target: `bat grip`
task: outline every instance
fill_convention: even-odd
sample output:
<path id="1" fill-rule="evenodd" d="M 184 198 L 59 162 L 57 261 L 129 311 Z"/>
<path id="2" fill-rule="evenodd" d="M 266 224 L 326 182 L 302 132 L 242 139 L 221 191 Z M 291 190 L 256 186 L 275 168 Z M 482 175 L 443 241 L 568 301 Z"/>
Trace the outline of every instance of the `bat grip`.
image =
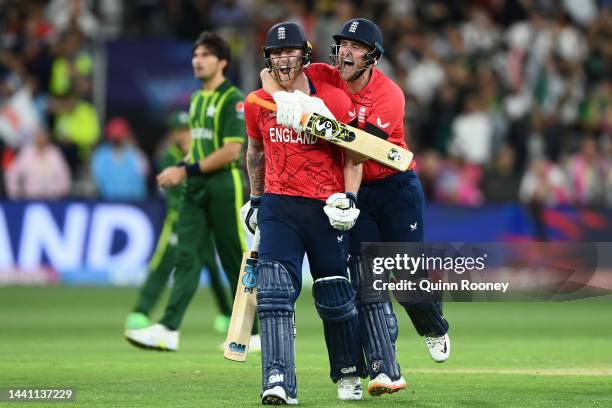
<path id="1" fill-rule="evenodd" d="M 246 102 L 249 103 L 254 104 L 269 110 L 273 112 L 277 112 L 277 105 L 272 102 L 263 99 L 251 92 L 246 98 Z M 301 122 L 304 126 L 308 119 L 309 114 L 302 114 L 301 118 Z"/>
<path id="2" fill-rule="evenodd" d="M 255 232 L 251 245 L 251 252 L 258 252 L 260 241 L 260 232 L 259 228 L 256 228 Z"/>

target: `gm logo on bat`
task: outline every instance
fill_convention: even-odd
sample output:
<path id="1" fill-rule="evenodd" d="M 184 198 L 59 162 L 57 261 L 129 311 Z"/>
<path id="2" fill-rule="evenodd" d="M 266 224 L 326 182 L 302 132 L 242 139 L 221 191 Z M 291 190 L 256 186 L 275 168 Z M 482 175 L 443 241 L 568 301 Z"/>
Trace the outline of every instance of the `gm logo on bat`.
<path id="1" fill-rule="evenodd" d="M 231 342 L 229 345 L 229 350 L 232 352 L 241 353 L 245 353 L 246 351 L 246 345 L 240 344 L 235 342 Z"/>
<path id="2" fill-rule="evenodd" d="M 255 259 L 247 259 L 245 267 L 245 272 L 242 278 L 242 283 L 245 287 L 245 292 L 252 293 L 257 284 L 256 273 L 255 271 L 256 261 Z"/>
<path id="3" fill-rule="evenodd" d="M 306 131 L 318 137 L 321 137 L 332 142 L 351 142 L 356 139 L 355 133 L 348 129 L 345 125 L 338 122 L 317 114 L 312 114 L 306 126 Z"/>

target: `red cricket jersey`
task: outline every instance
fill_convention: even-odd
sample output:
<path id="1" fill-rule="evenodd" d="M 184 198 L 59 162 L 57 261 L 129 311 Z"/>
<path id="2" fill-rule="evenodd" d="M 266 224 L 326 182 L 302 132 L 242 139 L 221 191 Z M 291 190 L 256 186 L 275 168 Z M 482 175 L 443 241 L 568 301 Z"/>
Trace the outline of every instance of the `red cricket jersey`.
<path id="1" fill-rule="evenodd" d="M 362 129 L 369 123 L 377 127 L 389 135 L 388 141 L 402 147 L 407 148 L 404 137 L 404 119 L 405 99 L 401 88 L 377 69 L 373 69 L 371 77 L 366 87 L 359 92 L 354 94 L 349 91 L 347 85 L 340 77 L 339 72 L 336 68 L 324 63 L 314 63 L 309 66 L 306 71 L 309 77 L 321 80 L 343 90 L 351 99 L 354 105 L 354 109 L 351 113 L 350 122 L 357 118 L 357 126 Z M 372 160 L 368 160 L 363 166 L 363 181 L 370 181 L 384 178 L 399 172 Z M 413 160 L 408 169 L 413 169 L 417 163 Z"/>
<path id="2" fill-rule="evenodd" d="M 270 193 L 306 197 L 325 201 L 333 193 L 344 192 L 343 163 L 342 149 L 326 141 L 305 133 L 299 135 L 293 130 L 277 125 L 274 113 L 257 105 L 246 103 L 245 108 L 245 116 L 247 135 L 251 138 L 263 140 L 265 159 L 265 192 Z M 350 119 L 349 114 L 353 107 L 350 99 L 343 91 L 324 82 L 314 80 L 310 83 L 315 92 L 310 95 L 321 98 L 337 120 L 347 123 Z M 259 97 L 273 102 L 273 98 L 262 89 L 254 92 Z"/>

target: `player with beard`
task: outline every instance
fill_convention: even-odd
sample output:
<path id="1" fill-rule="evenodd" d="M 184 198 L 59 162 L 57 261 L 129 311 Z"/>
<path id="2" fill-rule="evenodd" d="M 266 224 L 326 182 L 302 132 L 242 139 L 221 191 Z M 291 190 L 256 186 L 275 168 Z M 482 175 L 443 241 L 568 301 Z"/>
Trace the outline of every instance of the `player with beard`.
<path id="1" fill-rule="evenodd" d="M 185 181 L 182 198 L 182 205 L 176 225 L 177 243 L 175 258 L 174 282 L 164 314 L 160 322 L 149 327 L 127 332 L 125 337 L 134 345 L 145 348 L 177 351 L 179 343 L 179 326 L 199 285 L 203 243 L 212 235 L 221 263 L 229 281 L 236 283 L 240 269 L 242 254 L 246 249 L 246 237 L 240 221 L 239 211 L 244 202 L 244 191 L 241 159 L 241 150 L 245 140 L 244 111 L 243 94 L 225 76 L 231 57 L 229 44 L 213 32 L 203 32 L 194 43 L 192 57 L 193 74 L 203 85 L 192 94 L 190 109 L 191 146 L 186 163 L 167 168 L 157 176 L 159 187 L 173 187 Z M 226 298 L 222 306 L 222 313 L 229 317 L 232 303 Z M 259 349 L 259 336 L 252 336 L 249 350 L 254 351 Z M 218 286 L 221 291 L 226 291 L 221 285 L 213 285 L 213 291 Z M 230 288 L 235 292 L 236 287 L 233 283 Z M 211 246 L 208 251 L 214 250 Z"/>
<path id="2" fill-rule="evenodd" d="M 298 131 L 277 124 L 277 117 L 273 113 L 254 104 L 246 104 L 245 113 L 248 139 L 247 164 L 251 186 L 251 200 L 241 211 L 246 226 L 252 233 L 258 227 L 261 238 L 257 268 L 257 309 L 261 330 L 262 360 L 262 404 L 297 404 L 294 339 L 294 306 L 301 289 L 302 258 L 307 254 L 313 279 L 313 296 L 316 308 L 323 324 L 332 381 L 338 383 L 338 398 L 342 400 L 360 399 L 362 392 L 359 377 L 366 374 L 359 334 L 358 314 L 355 302 L 356 294 L 347 274 L 348 236 L 346 231 L 353 226 L 359 213 L 354 200 L 361 178 L 361 166 L 357 165 L 336 146 L 302 131 L 298 122 L 292 124 Z M 284 90 L 275 95 L 276 105 L 282 105 L 297 98 L 306 112 L 315 112 L 347 121 L 353 105 L 344 92 L 323 82 L 310 79 L 303 71 L 310 62 L 311 48 L 298 24 L 286 22 L 274 25 L 268 32 L 264 53 L 267 67 L 275 81 Z M 270 102 L 274 99 L 260 88 L 254 94 Z"/>
<path id="3" fill-rule="evenodd" d="M 423 218 L 424 194 L 420 183 L 414 171 L 415 163 L 411 164 L 409 171 L 402 173 L 370 160 L 363 163 L 363 182 L 358 195 L 357 203 L 362 213 L 350 233 L 350 266 L 353 282 L 361 282 L 360 295 L 358 306 L 365 352 L 371 381 L 368 385 L 368 392 L 373 395 L 396 392 L 406 386 L 396 359 L 395 344 L 398 334 L 397 321 L 387 294 L 368 290 L 367 283 L 372 281 L 371 271 L 364 269 L 361 254 L 361 242 L 423 242 Z M 404 112 L 405 100 L 402 90 L 375 67 L 384 52 L 382 34 L 377 25 L 369 20 L 359 18 L 346 21 L 339 33 L 335 35 L 331 55 L 333 66 L 325 64 L 311 64 L 307 70 L 307 75 L 318 78 L 344 91 L 352 100 L 354 108 L 347 123 L 405 148 L 404 133 Z M 448 324 L 442 314 L 441 302 L 413 298 L 398 299 L 407 312 L 419 335 L 424 336 L 431 357 L 438 362 L 446 361 L 450 352 L 450 341 L 447 334 Z M 278 115 L 284 125 L 290 126 L 304 113 L 300 104 L 294 101 L 280 105 Z M 266 72 L 262 72 L 262 81 L 265 89 L 275 95 L 278 88 Z"/>

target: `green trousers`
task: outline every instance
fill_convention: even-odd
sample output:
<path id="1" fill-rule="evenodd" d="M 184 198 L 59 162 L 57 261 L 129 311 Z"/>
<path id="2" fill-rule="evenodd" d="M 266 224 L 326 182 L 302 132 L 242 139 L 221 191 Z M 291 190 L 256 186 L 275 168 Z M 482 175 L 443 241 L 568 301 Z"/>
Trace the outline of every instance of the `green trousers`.
<path id="1" fill-rule="evenodd" d="M 198 257 L 213 250 L 204 244 L 212 236 L 224 270 L 232 291 L 232 301 L 234 296 L 243 252 L 246 250 L 246 241 L 239 217 L 239 210 L 244 201 L 244 184 L 242 172 L 237 169 L 225 170 L 203 177 L 194 177 L 187 180 L 182 206 L 176 226 L 178 241 L 175 257 L 174 283 L 164 315 L 160 323 L 171 329 L 179 329 L 184 314 L 198 287 L 201 264 Z"/>
<path id="2" fill-rule="evenodd" d="M 164 289 L 167 285 L 170 276 L 175 267 L 175 260 L 177 239 L 175 227 L 180 213 L 175 209 L 169 209 L 154 253 L 149 264 L 149 273 L 139 293 L 136 305 L 132 311 L 149 315 L 157 303 Z M 198 264 L 206 266 L 209 274 L 215 300 L 220 312 L 228 317 L 231 313 L 231 303 L 222 281 L 221 274 L 214 255 L 214 244 L 211 236 L 202 241 L 203 246 L 195 254 L 200 260 Z"/>

